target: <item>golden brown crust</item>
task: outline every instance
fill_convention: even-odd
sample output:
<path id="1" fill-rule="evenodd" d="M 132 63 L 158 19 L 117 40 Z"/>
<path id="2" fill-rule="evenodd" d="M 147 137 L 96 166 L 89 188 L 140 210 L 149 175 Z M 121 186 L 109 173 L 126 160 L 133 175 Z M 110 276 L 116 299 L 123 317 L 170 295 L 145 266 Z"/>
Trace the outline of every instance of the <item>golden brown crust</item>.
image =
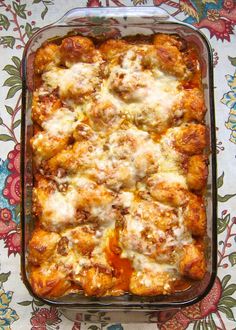
<path id="1" fill-rule="evenodd" d="M 184 111 L 184 120 L 188 122 L 195 121 L 200 123 L 203 121 L 206 111 L 203 92 L 197 88 L 192 88 L 194 89 L 186 90 L 184 93 L 181 106 Z"/>
<path id="2" fill-rule="evenodd" d="M 187 182 L 189 189 L 196 191 L 200 191 L 206 187 L 206 185 L 208 174 L 208 157 L 205 155 L 195 155 L 191 157 L 190 157 L 188 161 L 187 170 Z"/>
<path id="3" fill-rule="evenodd" d="M 160 65 L 161 68 L 168 73 L 173 74 L 179 77 L 183 78 L 186 72 L 186 66 L 184 62 L 183 56 L 180 50 L 181 48 L 181 42 L 177 40 L 175 36 L 171 36 L 164 34 L 159 34 L 154 37 L 154 44 L 156 48 L 158 58 Z"/>
<path id="4" fill-rule="evenodd" d="M 45 121 L 56 111 L 62 107 L 62 103 L 60 99 L 55 94 L 45 95 L 39 95 L 39 93 L 35 92 L 33 96 L 32 107 L 32 111 L 31 113 L 33 121 L 41 126 L 41 124 Z"/>
<path id="5" fill-rule="evenodd" d="M 202 250 L 198 245 L 197 245 L 192 244 L 184 246 L 183 256 L 180 262 L 179 269 L 181 274 L 195 280 L 199 280 L 203 279 L 204 276 L 206 271 L 206 262 L 203 251 Z"/>
<path id="6" fill-rule="evenodd" d="M 129 44 L 124 40 L 115 40 L 111 39 L 103 43 L 102 44 L 99 48 L 99 50 L 104 60 L 113 61 L 117 61 L 117 56 L 121 54 L 129 48 Z"/>
<path id="7" fill-rule="evenodd" d="M 88 38 L 80 36 L 72 36 L 74 37 L 69 37 L 62 40 L 62 42 L 60 46 L 61 62 L 64 64 L 68 64 L 70 65 L 74 63 L 81 62 L 89 63 L 94 62 L 96 61 L 96 57 L 97 53 L 95 49 L 95 47 L 92 41 Z"/>
<path id="8" fill-rule="evenodd" d="M 52 65 L 59 64 L 60 62 L 60 57 L 59 48 L 56 44 L 52 43 L 48 43 L 43 47 L 38 49 L 35 56 L 34 64 L 35 72 L 36 74 L 40 74 L 48 70 Z"/>
<path id="9" fill-rule="evenodd" d="M 46 273 L 43 271 L 42 267 L 36 267 L 31 270 L 30 281 L 33 290 L 37 295 L 41 296 L 45 296 L 51 298 L 55 297 L 59 297 L 65 295 L 67 291 L 71 288 L 71 281 L 70 281 L 60 272 L 55 268 L 50 270 Z M 49 264 L 48 267 L 44 267 L 49 268 Z"/>
<path id="10" fill-rule="evenodd" d="M 202 154 L 204 150 L 208 145 L 208 130 L 206 126 L 205 125 L 197 124 L 189 124 L 185 126 L 183 126 L 177 131 L 175 135 L 175 139 L 174 143 L 177 149 L 181 152 L 188 155 Z"/>
<path id="11" fill-rule="evenodd" d="M 111 273 L 107 272 L 107 270 L 100 267 L 93 267 L 86 270 L 85 270 L 80 279 L 79 282 L 83 289 L 86 295 L 91 296 L 102 296 L 106 294 L 111 290 L 115 283 Z"/>
<path id="12" fill-rule="evenodd" d="M 37 228 L 34 232 L 32 237 L 29 243 L 29 261 L 34 265 L 39 265 L 45 261 L 49 261 L 53 254 L 56 249 L 57 243 L 59 242 L 60 238 L 58 234 L 46 231 L 41 229 L 42 228 Z"/>
<path id="13" fill-rule="evenodd" d="M 206 218 L 206 209 L 204 201 L 202 197 L 191 194 L 189 198 L 189 199 L 188 203 L 184 212 L 184 221 L 186 226 L 191 233 L 195 236 L 204 236 L 206 232 L 207 219 Z"/>
<path id="14" fill-rule="evenodd" d="M 130 289 L 131 293 L 142 296 L 152 296 L 164 294 L 170 294 L 172 290 L 170 285 L 166 285 L 165 289 L 163 291 L 163 286 L 164 288 L 165 284 L 170 282 L 170 275 L 167 273 L 160 273 L 159 272 L 158 277 L 154 277 L 152 273 L 150 271 L 150 276 L 147 271 L 146 275 L 145 273 L 141 275 L 137 274 L 138 273 L 133 273 L 132 278 L 131 276 Z M 149 276 L 147 277 L 148 274 Z"/>

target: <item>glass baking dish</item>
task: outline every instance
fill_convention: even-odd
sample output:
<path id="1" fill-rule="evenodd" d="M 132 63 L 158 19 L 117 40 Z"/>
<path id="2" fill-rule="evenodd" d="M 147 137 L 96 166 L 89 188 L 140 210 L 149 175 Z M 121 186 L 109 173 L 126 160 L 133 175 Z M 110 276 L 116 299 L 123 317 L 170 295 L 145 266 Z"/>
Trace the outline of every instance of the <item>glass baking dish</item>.
<path id="1" fill-rule="evenodd" d="M 27 265 L 27 246 L 34 224 L 32 220 L 32 189 L 33 185 L 32 164 L 32 154 L 29 142 L 33 132 L 31 117 L 31 108 L 33 85 L 33 60 L 35 52 L 46 40 L 60 38 L 69 34 L 77 34 L 104 39 L 138 34 L 149 35 L 160 32 L 165 33 L 176 33 L 186 40 L 195 44 L 199 52 L 201 64 L 205 99 L 208 110 L 206 116 L 206 123 L 210 131 L 210 153 L 209 174 L 206 197 L 207 201 L 207 212 L 208 226 L 207 231 L 208 241 L 207 258 L 208 264 L 207 273 L 203 281 L 198 281 L 188 290 L 168 296 L 140 297 L 128 294 L 118 297 L 106 297 L 98 298 L 79 295 L 71 295 L 57 299 L 44 299 L 37 297 L 46 303 L 61 307 L 65 311 L 69 311 L 68 317 L 75 319 L 75 312 L 79 310 L 101 311 L 153 311 L 165 308 L 178 308 L 198 302 L 211 290 L 216 274 L 217 248 L 216 225 L 217 206 L 216 189 L 216 152 L 213 83 L 213 76 L 212 53 L 208 42 L 204 35 L 191 26 L 175 21 L 164 11 L 155 7 L 131 8 L 80 8 L 69 11 L 58 21 L 37 31 L 27 44 L 24 51 L 22 63 L 23 77 L 21 152 L 21 178 L 22 192 L 21 213 L 22 235 L 22 274 L 25 285 L 34 296 L 28 280 Z"/>

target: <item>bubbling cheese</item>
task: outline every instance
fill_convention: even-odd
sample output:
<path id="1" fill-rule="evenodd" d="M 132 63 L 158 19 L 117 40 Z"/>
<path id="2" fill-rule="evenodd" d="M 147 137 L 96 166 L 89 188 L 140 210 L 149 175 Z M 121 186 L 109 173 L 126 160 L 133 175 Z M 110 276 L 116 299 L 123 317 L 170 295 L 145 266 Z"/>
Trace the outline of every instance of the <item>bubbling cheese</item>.
<path id="1" fill-rule="evenodd" d="M 64 99 L 69 101 L 78 99 L 78 97 L 86 95 L 93 92 L 98 85 L 100 81 L 99 76 L 99 63 L 87 64 L 89 63 L 77 63 L 66 69 L 63 69 L 54 67 L 53 69 L 43 74 L 42 77 L 44 84 L 45 89 L 54 90 L 59 87 L 59 95 Z M 74 104 L 73 102 L 69 104 Z"/>
<path id="2" fill-rule="evenodd" d="M 79 195 L 76 190 L 72 189 L 65 194 L 58 191 L 56 191 L 50 194 L 43 204 L 42 218 L 41 218 L 45 228 L 50 230 L 57 231 L 64 227 L 75 223 L 76 207 Z"/>
<path id="3" fill-rule="evenodd" d="M 102 85 L 101 92 L 96 97 L 104 101 L 108 100 L 110 101 L 123 112 L 133 119 L 134 123 L 141 123 L 146 130 L 153 129 L 158 130 L 162 126 L 168 123 L 173 114 L 173 106 L 179 103 L 182 97 L 183 92 L 179 89 L 180 83 L 176 77 L 162 72 L 161 70 L 156 67 L 152 70 L 143 70 L 141 64 L 142 57 L 135 55 L 135 50 L 129 50 L 125 56 L 121 65 L 111 66 L 108 82 Z M 118 96 L 123 94 L 127 94 L 128 102 L 123 98 Z M 115 89 L 118 93 L 113 93 Z"/>
<path id="4" fill-rule="evenodd" d="M 75 118 L 75 113 L 65 108 L 61 108 L 53 114 L 48 120 L 43 122 L 42 125 L 43 129 L 49 133 L 49 134 L 54 136 L 67 135 L 71 134 L 75 128 L 75 123 L 76 125 Z"/>
<path id="5" fill-rule="evenodd" d="M 84 38 L 76 36 L 69 39 L 68 44 L 74 51 L 73 56 L 76 60 L 79 53 L 88 48 L 93 50 L 97 47 L 98 61 L 90 63 L 88 57 L 82 58 L 89 63 L 74 61 L 69 68 L 64 68 L 53 62 L 42 75 L 42 84 L 35 93 L 42 103 L 45 98 L 44 112 L 51 92 L 59 101 L 59 109 L 53 109 L 44 121 L 40 122 L 42 130 L 33 136 L 32 143 L 37 170 L 34 208 L 41 227 L 47 231 L 55 231 L 61 238 L 50 259 L 54 265 L 71 285 L 71 292 L 83 289 L 87 295 L 116 295 L 123 294 L 127 291 L 137 294 L 169 294 L 173 288 L 172 283 L 180 275 L 181 269 L 191 269 L 191 262 L 184 268 L 182 258 L 189 245 L 194 245 L 198 249 L 196 242 L 186 224 L 186 209 L 194 192 L 189 189 L 187 178 L 188 155 L 176 149 L 175 139 L 182 130 L 186 111 L 191 111 L 191 102 L 184 102 L 186 95 L 181 78 L 175 72 L 164 65 L 161 54 L 171 62 L 171 55 L 178 53 L 178 63 L 185 65 L 177 46 L 179 41 L 174 39 L 173 45 L 168 38 L 162 53 L 158 56 L 157 43 L 144 44 L 122 43 L 120 48 L 114 39 L 99 47 Z M 121 284 L 124 273 L 127 279 L 125 288 Z M 46 274 L 48 264 L 39 265 Z M 109 42 L 114 46 L 109 49 Z M 110 57 L 110 51 L 115 55 Z"/>

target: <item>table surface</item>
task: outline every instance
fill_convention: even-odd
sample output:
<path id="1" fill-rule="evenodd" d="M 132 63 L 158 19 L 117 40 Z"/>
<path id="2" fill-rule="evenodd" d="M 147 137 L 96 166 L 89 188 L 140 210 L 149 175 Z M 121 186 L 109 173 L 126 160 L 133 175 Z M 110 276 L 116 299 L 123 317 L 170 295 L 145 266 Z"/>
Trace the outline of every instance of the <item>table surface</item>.
<path id="1" fill-rule="evenodd" d="M 0 239 L 0 329 L 32 329 L 36 330 L 57 329 L 87 329 L 96 330 L 101 328 L 110 330 L 131 329 L 175 329 L 179 330 L 188 329 L 200 330 L 211 329 L 231 330 L 236 329 L 236 252 L 235 248 L 236 238 L 236 173 L 235 169 L 236 145 L 236 34 L 235 28 L 236 20 L 236 0 L 172 0 L 84 0 L 80 1 L 66 0 L 56 0 L 8 1 L 0 0 L 0 75 L 1 79 L 0 102 Z M 20 174 L 19 169 L 21 94 L 20 61 L 25 44 L 32 33 L 38 28 L 54 22 L 75 5 L 84 7 L 113 6 L 159 6 L 167 11 L 178 20 L 192 24 L 203 32 L 211 43 L 214 53 L 214 81 L 217 139 L 218 187 L 218 276 L 210 294 L 200 302 L 192 306 L 180 310 L 163 312 L 158 314 L 146 315 L 146 323 L 138 324 L 112 323 L 107 314 L 103 315 L 102 324 L 81 322 L 82 315 L 78 314 L 76 322 L 68 321 L 57 309 L 42 304 L 31 297 L 20 279 L 20 233 L 19 228 Z M 87 320 L 91 319 L 91 315 L 86 313 Z"/>

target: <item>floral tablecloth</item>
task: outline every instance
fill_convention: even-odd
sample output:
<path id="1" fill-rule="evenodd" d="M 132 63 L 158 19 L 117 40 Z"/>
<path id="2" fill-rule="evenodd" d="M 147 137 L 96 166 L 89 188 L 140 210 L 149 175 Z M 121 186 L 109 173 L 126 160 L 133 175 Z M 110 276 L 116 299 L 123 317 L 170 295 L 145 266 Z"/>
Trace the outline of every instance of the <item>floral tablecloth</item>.
<path id="1" fill-rule="evenodd" d="M 230 0 L 116 0 L 33 0 L 29 1 L 17 0 L 0 0 L 0 75 L 1 79 L 0 98 L 0 256 L 0 329 L 32 329 L 36 330 L 55 329 L 89 329 L 93 330 L 102 329 L 112 330 L 129 329 L 150 329 L 182 330 L 186 329 L 203 330 L 208 329 L 231 330 L 236 329 L 236 222 L 236 78 L 236 0 Z M 20 271 L 20 228 L 19 224 L 20 178 L 20 124 L 21 102 L 21 82 L 20 69 L 22 52 L 28 39 L 38 28 L 58 20 L 65 12 L 74 7 L 123 6 L 159 6 L 167 11 L 175 18 L 193 25 L 201 30 L 208 38 L 214 50 L 215 90 L 218 166 L 218 199 L 219 203 L 218 224 L 218 275 L 213 288 L 208 296 L 195 305 L 179 310 L 148 314 L 145 316 L 147 323 L 135 324 L 111 323 L 108 315 L 104 312 L 101 325 L 89 322 L 92 318 L 89 312 L 86 316 L 88 323 L 81 322 L 82 315 L 78 313 L 76 322 L 68 321 L 58 309 L 44 305 L 31 297 L 21 280 Z"/>

